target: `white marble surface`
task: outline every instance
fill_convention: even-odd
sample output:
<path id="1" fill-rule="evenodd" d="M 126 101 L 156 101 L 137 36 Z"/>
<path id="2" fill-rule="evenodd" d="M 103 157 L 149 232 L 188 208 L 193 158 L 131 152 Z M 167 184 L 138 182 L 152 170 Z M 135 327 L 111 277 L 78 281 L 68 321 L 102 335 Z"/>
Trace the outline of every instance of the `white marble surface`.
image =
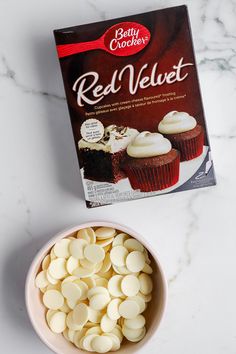
<path id="1" fill-rule="evenodd" d="M 236 316 L 236 236 L 235 232 L 236 202 L 235 180 L 236 166 L 236 121 L 235 113 L 236 91 L 236 0 L 190 0 L 185 2 L 189 7 L 203 96 L 218 182 L 217 187 L 180 193 L 90 210 L 85 207 L 80 179 L 59 66 L 57 61 L 52 33 L 53 29 L 157 9 L 183 3 L 176 0 L 118 0 L 66 0 L 35 1 L 0 0 L 0 161 L 1 165 L 0 182 L 0 258 L 1 280 L 0 305 L 0 333 L 2 353 L 46 354 L 51 352 L 40 341 L 30 325 L 24 306 L 24 283 L 26 271 L 36 251 L 56 232 L 65 227 L 89 220 L 110 220 L 126 224 L 140 231 L 152 242 L 154 248 L 159 254 L 169 281 L 168 309 L 160 330 L 142 353 L 183 354 L 236 354 L 235 320 Z"/>

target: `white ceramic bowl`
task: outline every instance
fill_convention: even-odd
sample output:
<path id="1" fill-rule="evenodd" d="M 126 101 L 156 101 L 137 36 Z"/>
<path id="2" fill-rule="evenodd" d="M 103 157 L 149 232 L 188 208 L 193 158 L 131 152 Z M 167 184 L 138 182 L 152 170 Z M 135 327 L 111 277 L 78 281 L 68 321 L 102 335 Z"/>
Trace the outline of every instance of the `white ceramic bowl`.
<path id="1" fill-rule="evenodd" d="M 167 297 L 167 283 L 162 269 L 157 257 L 153 252 L 151 247 L 145 239 L 135 231 L 125 226 L 109 222 L 91 222 L 79 225 L 61 232 L 51 239 L 38 253 L 35 257 L 31 265 L 27 275 L 25 291 L 26 307 L 32 324 L 36 332 L 43 342 L 53 351 L 58 354 L 84 354 L 85 352 L 77 348 L 67 341 L 64 336 L 52 333 L 49 328 L 46 322 L 45 317 L 46 310 L 42 302 L 39 289 L 35 288 L 35 278 L 40 268 L 43 258 L 47 255 L 54 244 L 60 239 L 71 236 L 78 230 L 89 227 L 99 227 L 101 226 L 112 227 L 130 235 L 140 241 L 145 246 L 152 256 L 152 262 L 153 272 L 152 276 L 154 285 L 152 301 L 148 305 L 145 315 L 147 322 L 147 334 L 141 342 L 135 343 L 131 343 L 127 341 L 122 342 L 121 348 L 115 353 L 120 354 L 129 354 L 138 352 L 151 338 L 159 326 L 165 310 Z"/>

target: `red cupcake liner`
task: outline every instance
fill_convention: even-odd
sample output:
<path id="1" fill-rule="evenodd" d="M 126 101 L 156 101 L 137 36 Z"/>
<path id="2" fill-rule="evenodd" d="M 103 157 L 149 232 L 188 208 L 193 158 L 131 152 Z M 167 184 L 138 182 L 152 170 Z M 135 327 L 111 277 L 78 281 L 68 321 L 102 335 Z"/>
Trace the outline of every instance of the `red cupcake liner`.
<path id="1" fill-rule="evenodd" d="M 204 139 L 204 133 L 203 128 L 201 132 L 198 136 L 189 138 L 190 139 L 176 140 L 171 140 L 172 146 L 174 148 L 180 151 L 180 157 L 181 161 L 186 161 L 191 160 L 201 155 L 203 151 Z"/>
<path id="2" fill-rule="evenodd" d="M 145 166 L 141 167 L 135 166 L 136 167 L 130 166 L 126 166 L 125 171 L 129 179 L 131 185 L 134 190 L 139 190 L 142 192 L 148 192 L 157 191 L 165 189 L 174 185 L 178 182 L 179 178 L 180 159 L 179 154 L 174 160 L 166 164 L 161 165 L 157 166 Z"/>

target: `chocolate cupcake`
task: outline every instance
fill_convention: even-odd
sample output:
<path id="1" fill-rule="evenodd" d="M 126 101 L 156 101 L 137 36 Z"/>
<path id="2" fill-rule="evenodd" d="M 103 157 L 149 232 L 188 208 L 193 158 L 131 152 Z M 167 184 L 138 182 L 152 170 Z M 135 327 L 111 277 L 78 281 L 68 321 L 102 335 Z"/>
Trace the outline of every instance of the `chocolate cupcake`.
<path id="1" fill-rule="evenodd" d="M 149 192 L 162 190 L 176 184 L 179 179 L 180 156 L 178 151 L 172 148 L 170 141 L 162 136 L 162 134 L 146 132 L 146 131 L 139 134 L 127 147 L 127 154 L 123 163 L 123 168 L 129 179 L 131 185 L 134 190 L 139 190 L 142 192 Z"/>
<path id="2" fill-rule="evenodd" d="M 158 125 L 158 131 L 171 141 L 172 145 L 175 149 L 179 150 L 180 154 L 181 161 L 191 160 L 201 155 L 203 151 L 204 139 L 204 130 L 202 126 L 197 123 L 196 119 L 185 112 L 172 111 L 167 114 Z"/>
<path id="3" fill-rule="evenodd" d="M 79 150 L 80 162 L 84 169 L 84 178 L 95 181 L 112 183 L 116 183 L 120 180 L 126 177 L 120 166 L 125 155 L 127 146 L 138 133 L 136 129 L 121 126 L 111 125 L 106 127 L 102 139 L 95 143 L 88 142 L 82 138 L 79 142 Z"/>

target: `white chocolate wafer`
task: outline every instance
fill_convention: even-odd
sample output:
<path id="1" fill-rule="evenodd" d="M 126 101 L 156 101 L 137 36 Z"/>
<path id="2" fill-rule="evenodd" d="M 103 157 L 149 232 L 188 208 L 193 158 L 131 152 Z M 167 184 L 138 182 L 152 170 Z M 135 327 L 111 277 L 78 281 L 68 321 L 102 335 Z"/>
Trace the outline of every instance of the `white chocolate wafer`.
<path id="1" fill-rule="evenodd" d="M 129 296 L 133 296 L 137 295 L 140 289 L 140 284 L 139 280 L 136 276 L 132 275 L 126 275 L 122 280 L 121 285 L 121 289 L 124 294 L 124 295 Z"/>
<path id="2" fill-rule="evenodd" d="M 140 272 L 143 268 L 145 264 L 145 258 L 144 254 L 139 251 L 134 251 L 130 253 L 129 254 L 126 259 L 126 265 L 128 269 L 132 272 Z"/>
<path id="3" fill-rule="evenodd" d="M 135 239 L 131 238 L 126 240 L 125 239 L 124 246 L 124 247 L 128 249 L 129 252 L 136 251 L 138 251 L 143 252 L 144 248 L 142 244 L 138 241 Z"/>
<path id="4" fill-rule="evenodd" d="M 110 252 L 110 257 L 112 264 L 114 264 L 116 266 L 124 266 L 126 263 L 126 258 L 128 255 L 128 251 L 125 247 L 121 246 L 116 246 L 112 248 Z"/>
<path id="5" fill-rule="evenodd" d="M 119 297 L 123 295 L 123 293 L 121 289 L 121 282 L 123 278 L 123 276 L 119 275 L 113 275 L 115 276 L 111 277 L 108 283 L 108 290 L 111 295 L 115 297 Z"/>
<path id="6" fill-rule="evenodd" d="M 55 244 L 54 248 L 54 252 L 56 256 L 56 257 L 61 258 L 68 258 L 70 257 L 69 246 L 71 242 L 71 240 L 67 239 L 62 239 Z"/>
<path id="7" fill-rule="evenodd" d="M 84 250 L 84 255 L 87 260 L 92 263 L 98 263 L 102 261 L 105 257 L 105 253 L 104 249 L 100 246 L 96 244 L 91 244 L 93 245 L 87 245 Z"/>
<path id="8" fill-rule="evenodd" d="M 94 338 L 91 343 L 91 347 L 94 348 L 92 349 L 98 353 L 105 353 L 110 351 L 113 345 L 113 343 L 110 337 L 104 336 L 98 336 Z"/>
<path id="9" fill-rule="evenodd" d="M 142 315 L 138 315 L 138 316 L 132 319 L 125 319 L 124 321 L 124 325 L 130 329 L 135 329 L 133 330 L 139 329 L 144 327 L 146 322 L 145 317 Z"/>
<path id="10" fill-rule="evenodd" d="M 119 306 L 119 311 L 120 315 L 126 319 L 132 319 L 136 317 L 139 313 L 140 309 L 139 306 L 136 301 L 130 300 L 124 300 Z"/>
<path id="11" fill-rule="evenodd" d="M 99 228 L 95 231 L 95 233 L 97 238 L 100 239 L 108 239 L 115 236 L 116 234 L 116 230 L 112 228 L 106 227 L 101 227 Z"/>
<path id="12" fill-rule="evenodd" d="M 108 317 L 106 313 L 102 318 L 101 320 L 101 324 L 100 324 L 102 331 L 106 333 L 107 331 L 107 333 L 112 331 L 115 327 L 117 322 L 115 321 L 117 320 L 113 320 Z"/>
<path id="13" fill-rule="evenodd" d="M 83 259 L 84 257 L 84 249 L 88 244 L 88 242 L 83 239 L 74 239 L 76 240 L 72 240 L 69 246 L 69 249 L 72 256 L 77 259 Z"/>
<path id="14" fill-rule="evenodd" d="M 55 333 L 61 333 L 65 330 L 66 326 L 66 314 L 62 312 L 58 311 L 51 317 L 49 324 L 50 329 Z"/>
<path id="15" fill-rule="evenodd" d="M 111 301 L 108 305 L 107 310 L 107 314 L 110 319 L 114 320 L 118 320 L 120 318 L 119 307 L 120 303 L 121 305 L 122 300 L 118 298 L 116 298 L 112 300 Z"/>
<path id="16" fill-rule="evenodd" d="M 90 305 L 92 309 L 97 310 L 102 310 L 107 306 L 110 301 L 110 297 L 108 295 L 102 294 L 97 294 L 99 295 L 94 295 L 90 300 L 89 305 Z"/>
<path id="17" fill-rule="evenodd" d="M 145 295 L 149 295 L 152 291 L 153 289 L 153 285 L 151 277 L 148 275 L 143 273 L 139 275 L 140 287 L 140 292 Z"/>
<path id="18" fill-rule="evenodd" d="M 60 292 L 56 290 L 49 290 L 45 292 L 43 296 L 43 302 L 45 306 L 49 309 L 56 310 L 62 307 L 64 303 L 64 298 Z"/>
<path id="19" fill-rule="evenodd" d="M 88 306 L 83 303 L 80 303 L 74 308 L 72 317 L 75 324 L 80 326 L 84 326 L 84 324 L 88 321 L 89 317 L 89 310 Z"/>
<path id="20" fill-rule="evenodd" d="M 66 260 L 63 258 L 58 258 L 53 260 L 52 260 L 49 266 L 48 271 L 52 278 L 53 277 L 55 279 L 60 279 L 64 278 L 67 274 L 66 265 Z"/>
<path id="21" fill-rule="evenodd" d="M 46 270 L 44 270 L 40 272 L 36 277 L 35 283 L 36 287 L 41 288 L 39 289 L 47 287 L 49 284 L 49 282 L 46 275 Z"/>

